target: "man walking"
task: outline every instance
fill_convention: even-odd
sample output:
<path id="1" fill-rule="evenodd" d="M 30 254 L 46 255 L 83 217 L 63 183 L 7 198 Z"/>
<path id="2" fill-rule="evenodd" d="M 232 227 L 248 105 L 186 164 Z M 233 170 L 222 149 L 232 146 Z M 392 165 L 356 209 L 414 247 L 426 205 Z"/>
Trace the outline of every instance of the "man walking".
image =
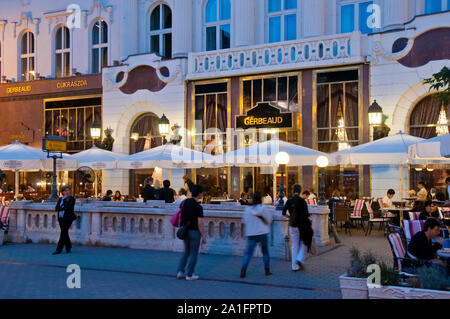
<path id="1" fill-rule="evenodd" d="M 312 242 L 313 231 L 309 217 L 308 207 L 306 201 L 300 196 L 301 192 L 301 186 L 297 184 L 293 186 L 293 198 L 289 199 L 284 206 L 282 214 L 285 216 L 288 210 L 289 214 L 289 231 L 292 242 L 292 271 L 304 270 L 304 261 L 306 258 L 307 253 L 310 249 Z"/>
<path id="2" fill-rule="evenodd" d="M 77 217 L 74 212 L 75 202 L 75 198 L 71 196 L 70 192 L 70 188 L 67 186 L 63 186 L 61 190 L 63 195 L 58 201 L 55 209 L 58 213 L 58 220 L 60 227 L 61 231 L 59 241 L 55 252 L 53 252 L 53 255 L 61 254 L 64 247 L 66 248 L 66 253 L 70 253 L 72 248 L 71 241 L 69 235 L 69 230 L 73 221 L 77 219 Z"/>

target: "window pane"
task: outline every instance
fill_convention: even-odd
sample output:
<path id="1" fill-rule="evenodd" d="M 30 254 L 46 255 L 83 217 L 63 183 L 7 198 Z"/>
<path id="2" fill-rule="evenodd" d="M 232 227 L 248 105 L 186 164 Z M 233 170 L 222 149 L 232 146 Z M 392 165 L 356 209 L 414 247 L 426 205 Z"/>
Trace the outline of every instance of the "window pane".
<path id="1" fill-rule="evenodd" d="M 100 23 L 101 22 L 97 21 L 94 26 L 92 30 L 92 44 L 95 45 L 99 44 L 100 25 Z"/>
<path id="2" fill-rule="evenodd" d="M 71 53 L 67 52 L 65 53 L 64 54 L 64 76 L 69 76 L 70 74 L 70 54 Z"/>
<path id="3" fill-rule="evenodd" d="M 281 0 L 269 0 L 269 6 L 268 8 L 269 12 L 276 12 L 281 11 Z"/>
<path id="4" fill-rule="evenodd" d="M 56 50 L 62 49 L 62 28 L 59 28 L 56 33 L 56 42 L 55 44 Z"/>
<path id="5" fill-rule="evenodd" d="M 160 13 L 161 7 L 159 4 L 152 12 L 150 22 L 150 30 L 159 30 L 160 28 Z"/>
<path id="6" fill-rule="evenodd" d="M 225 49 L 230 48 L 230 25 L 228 24 L 226 25 L 224 25 L 220 26 L 220 33 L 221 49 Z"/>
<path id="7" fill-rule="evenodd" d="M 52 111 L 50 110 L 45 112 L 45 134 L 48 135 L 53 135 L 52 128 Z"/>
<path id="8" fill-rule="evenodd" d="M 151 36 L 151 53 L 155 53 L 159 54 L 159 35 L 155 35 Z"/>
<path id="9" fill-rule="evenodd" d="M 208 51 L 212 50 L 216 50 L 216 27 L 207 27 L 206 30 L 206 50 Z"/>
<path id="10" fill-rule="evenodd" d="M 286 15 L 285 18 L 285 28 L 284 33 L 285 31 L 284 38 L 285 41 L 294 40 L 296 39 L 296 14 L 291 14 L 293 15 Z"/>
<path id="11" fill-rule="evenodd" d="M 368 2 L 360 3 L 359 6 L 359 27 L 360 31 L 364 34 L 367 34 L 373 32 L 373 29 L 369 27 L 368 19 L 373 13 L 373 9 L 369 12 L 367 12 L 368 6 L 374 4 L 372 3 L 374 2 L 370 1 Z"/>
<path id="12" fill-rule="evenodd" d="M 22 58 L 21 61 L 21 72 L 22 80 L 26 80 L 27 78 L 28 69 L 27 60 L 26 58 Z"/>
<path id="13" fill-rule="evenodd" d="M 217 0 L 209 0 L 206 7 L 205 18 L 206 16 L 206 22 L 212 22 L 217 21 Z"/>
<path id="14" fill-rule="evenodd" d="M 22 36 L 21 47 L 22 51 L 21 49 L 22 54 L 26 54 L 28 51 L 28 43 L 27 36 L 28 38 L 28 33 L 26 33 Z"/>
<path id="15" fill-rule="evenodd" d="M 220 0 L 220 20 L 227 20 L 231 18 L 231 7 L 230 0 Z"/>
<path id="16" fill-rule="evenodd" d="M 284 10 L 296 9 L 297 7 L 297 0 L 284 0 Z"/>
<path id="17" fill-rule="evenodd" d="M 441 0 L 426 0 L 425 7 L 425 13 L 428 14 L 439 12 L 442 10 L 441 4 Z M 447 6 L 447 10 L 449 9 Z"/>
<path id="18" fill-rule="evenodd" d="M 243 82 L 243 111 L 244 115 L 252 106 L 251 105 L 251 80 L 249 80 Z"/>
<path id="19" fill-rule="evenodd" d="M 263 97 L 265 102 L 269 102 L 276 101 L 276 78 L 267 78 L 269 79 L 264 79 L 264 92 Z"/>
<path id="20" fill-rule="evenodd" d="M 56 77 L 61 77 L 62 71 L 62 54 L 56 54 L 56 62 L 55 66 L 56 70 Z"/>
<path id="21" fill-rule="evenodd" d="M 298 77 L 296 76 L 292 76 L 290 77 L 289 78 L 289 110 L 294 111 L 298 111 Z"/>
<path id="22" fill-rule="evenodd" d="M 262 80 L 260 79 L 253 81 L 253 103 L 252 107 L 256 106 L 257 103 L 262 101 Z"/>
<path id="23" fill-rule="evenodd" d="M 168 28 L 172 28 L 172 15 L 171 10 L 167 5 L 163 5 L 163 28 L 167 29 Z"/>
<path id="24" fill-rule="evenodd" d="M 94 120 L 93 117 L 93 111 L 92 107 L 87 107 L 85 110 L 85 114 L 86 118 L 85 123 L 85 133 L 86 139 L 92 139 L 91 135 L 90 134 L 90 129 Z"/>
<path id="25" fill-rule="evenodd" d="M 65 33 L 65 48 L 70 48 L 70 33 L 69 29 L 65 27 L 64 29 Z"/>
<path id="26" fill-rule="evenodd" d="M 107 48 L 105 47 L 101 49 L 102 51 L 102 67 L 106 67 L 108 65 L 108 61 Z"/>
<path id="27" fill-rule="evenodd" d="M 99 49 L 93 49 L 92 52 L 92 72 L 95 73 L 99 73 Z"/>
<path id="28" fill-rule="evenodd" d="M 34 34 L 30 32 L 29 33 L 29 53 L 34 53 L 35 51 L 34 38 Z"/>
<path id="29" fill-rule="evenodd" d="M 108 41 L 108 27 L 105 21 L 102 21 L 102 43 L 107 43 Z"/>
<path id="30" fill-rule="evenodd" d="M 29 72 L 34 72 L 35 70 L 35 59 L 34 57 L 30 57 L 29 60 Z M 32 74 L 29 76 L 34 79 L 34 75 Z"/>
<path id="31" fill-rule="evenodd" d="M 280 42 L 281 40 L 281 17 L 274 17 L 269 19 L 269 42 L 271 43 L 276 42 Z"/>
<path id="32" fill-rule="evenodd" d="M 354 5 L 353 4 L 351 5 L 342 6 L 341 8 L 341 33 L 345 33 L 354 31 Z"/>
<path id="33" fill-rule="evenodd" d="M 83 140 L 85 135 L 84 134 L 84 108 L 80 108 L 78 109 L 77 110 L 77 140 Z"/>
<path id="34" fill-rule="evenodd" d="M 287 77 L 279 77 L 278 80 L 278 97 L 279 105 L 282 107 L 287 108 Z"/>
<path id="35" fill-rule="evenodd" d="M 75 136 L 76 130 L 76 110 L 75 108 L 71 108 L 69 111 L 69 122 L 68 139 L 71 140 L 75 140 L 76 138 L 76 134 Z"/>
<path id="36" fill-rule="evenodd" d="M 164 57 L 169 58 L 171 58 L 172 50 L 172 34 L 170 33 L 166 34 L 164 34 Z"/>

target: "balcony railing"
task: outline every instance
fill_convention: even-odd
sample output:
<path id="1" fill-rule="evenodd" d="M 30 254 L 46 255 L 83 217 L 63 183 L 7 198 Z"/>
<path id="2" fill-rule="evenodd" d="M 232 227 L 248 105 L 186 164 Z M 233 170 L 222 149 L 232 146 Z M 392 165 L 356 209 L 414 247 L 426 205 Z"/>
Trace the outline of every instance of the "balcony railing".
<path id="1" fill-rule="evenodd" d="M 358 30 L 352 33 L 341 34 L 284 42 L 245 47 L 241 47 L 216 51 L 193 53 L 189 53 L 188 79 L 217 76 L 227 76 L 240 74 L 289 69 L 303 67 L 320 66 L 324 65 L 356 63 L 364 60 L 361 51 L 361 34 Z"/>

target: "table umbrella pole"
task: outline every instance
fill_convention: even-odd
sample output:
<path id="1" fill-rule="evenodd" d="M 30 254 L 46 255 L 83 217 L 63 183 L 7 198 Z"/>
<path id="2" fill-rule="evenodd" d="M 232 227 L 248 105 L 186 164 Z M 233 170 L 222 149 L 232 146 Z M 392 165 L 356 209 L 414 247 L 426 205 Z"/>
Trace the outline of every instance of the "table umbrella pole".
<path id="1" fill-rule="evenodd" d="M 95 195 L 96 199 L 98 195 L 98 173 L 99 172 L 95 171 Z"/>
<path id="2" fill-rule="evenodd" d="M 13 171 L 15 172 L 15 199 L 18 200 L 19 196 L 19 171 L 17 170 Z"/>
<path id="3" fill-rule="evenodd" d="M 403 198 L 404 197 L 403 190 L 403 166 L 401 163 L 399 166 L 399 179 L 400 183 L 399 188 L 399 192 L 400 198 Z"/>

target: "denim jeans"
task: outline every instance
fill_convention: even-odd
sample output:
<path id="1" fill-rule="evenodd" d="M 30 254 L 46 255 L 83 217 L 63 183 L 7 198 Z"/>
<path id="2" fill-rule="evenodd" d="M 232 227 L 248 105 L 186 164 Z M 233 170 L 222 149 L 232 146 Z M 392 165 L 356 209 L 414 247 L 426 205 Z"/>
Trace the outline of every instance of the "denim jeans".
<path id="1" fill-rule="evenodd" d="M 196 230 L 189 230 L 187 238 L 184 240 L 184 244 L 185 248 L 184 253 L 179 263 L 178 272 L 185 272 L 186 265 L 187 263 L 187 276 L 192 276 L 196 265 L 201 241 L 201 236 L 200 231 Z"/>
<path id="2" fill-rule="evenodd" d="M 270 260 L 268 248 L 268 235 L 266 234 L 262 234 L 264 235 L 248 236 L 247 247 L 246 251 L 243 257 L 242 268 L 243 269 L 247 269 L 249 263 L 252 256 L 257 243 L 260 243 L 263 255 L 264 268 L 269 269 L 270 267 Z"/>

